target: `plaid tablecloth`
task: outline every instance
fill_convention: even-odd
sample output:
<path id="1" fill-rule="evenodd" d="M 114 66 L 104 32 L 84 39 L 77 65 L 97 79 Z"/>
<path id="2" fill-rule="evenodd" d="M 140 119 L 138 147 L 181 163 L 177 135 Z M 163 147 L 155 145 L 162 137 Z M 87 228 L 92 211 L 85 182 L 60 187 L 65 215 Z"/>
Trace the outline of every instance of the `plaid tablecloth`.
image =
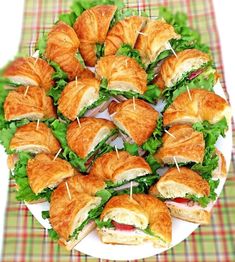
<path id="1" fill-rule="evenodd" d="M 140 261 L 219 261 L 224 262 L 235 261 L 235 164 L 235 160 L 233 155 L 227 181 L 222 193 L 213 210 L 211 225 L 203 226 L 199 227 L 192 235 L 175 247 L 159 255 L 148 258 Z M 76 251 L 68 252 L 61 248 L 47 237 L 46 232 L 31 214 L 23 203 L 20 203 L 15 200 L 15 195 L 12 181 L 9 182 L 9 195 L 5 223 L 5 230 L 3 250 L 2 261 L 7 262 L 19 262 L 30 261 L 34 262 L 53 261 L 99 261 L 99 259 L 93 258 Z M 187 13 L 192 27 L 200 31 L 204 42 L 209 44 L 213 52 L 217 67 L 222 76 L 221 80 L 225 91 L 226 89 L 223 77 L 223 68 L 220 49 L 220 43 L 215 21 L 215 14 L 211 0 L 169 0 L 142 0 L 138 1 L 131 0 L 126 2 L 127 6 L 144 10 L 152 16 L 156 15 L 157 6 L 161 5 L 165 5 L 171 8 L 175 11 L 179 10 Z M 20 46 L 20 53 L 24 55 L 31 54 L 38 37 L 44 31 L 48 30 L 56 19 L 57 15 L 69 9 L 70 1 L 62 0 L 25 0 L 25 6 L 22 38 Z M 235 143 L 235 134 L 233 140 Z"/>

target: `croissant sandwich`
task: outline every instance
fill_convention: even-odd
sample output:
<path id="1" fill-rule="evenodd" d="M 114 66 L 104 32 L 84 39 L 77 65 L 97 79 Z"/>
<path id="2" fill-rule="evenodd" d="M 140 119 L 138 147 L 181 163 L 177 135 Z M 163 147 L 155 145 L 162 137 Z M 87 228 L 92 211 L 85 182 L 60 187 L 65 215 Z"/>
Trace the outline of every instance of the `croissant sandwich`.
<path id="1" fill-rule="evenodd" d="M 42 153 L 36 155 L 35 158 L 30 159 L 27 164 L 27 173 L 29 181 L 30 186 L 33 192 L 37 194 L 41 193 L 44 189 L 48 188 L 53 189 L 65 179 L 69 177 L 74 175 L 74 171 L 71 165 L 66 161 L 58 157 L 55 159 L 55 155 Z"/>
<path id="2" fill-rule="evenodd" d="M 101 214 L 100 219 L 97 223 L 98 229 L 98 234 L 102 242 L 110 244 L 122 244 L 135 245 L 150 242 L 155 246 L 160 247 L 167 247 L 171 241 L 172 227 L 171 216 L 165 204 L 152 196 L 143 194 L 133 194 L 132 198 L 128 195 L 123 195 L 112 197 L 105 206 Z"/>
<path id="3" fill-rule="evenodd" d="M 92 106 L 99 98 L 100 81 L 94 78 L 83 78 L 85 79 L 77 80 L 78 81 L 69 82 L 65 88 L 64 89 L 59 100 L 58 105 L 58 110 L 66 117 L 72 121 L 76 119 L 76 117 L 81 115 L 85 113 L 88 108 Z"/>
<path id="4" fill-rule="evenodd" d="M 139 99 L 130 99 L 123 102 L 119 103 L 112 101 L 108 107 L 110 116 L 112 117 L 114 123 L 123 133 L 129 137 L 136 143 L 141 146 L 152 134 L 157 125 L 157 121 L 159 114 L 154 108 L 147 103 Z"/>
<path id="5" fill-rule="evenodd" d="M 118 91 L 118 93 L 125 94 L 125 92 L 134 92 L 139 94 L 143 94 L 147 89 L 147 75 L 143 68 L 133 59 L 125 56 L 109 56 L 105 57 L 102 57 L 98 62 L 96 66 L 96 72 L 99 78 L 106 79 L 107 83 L 107 89 L 110 91 Z"/>
<path id="6" fill-rule="evenodd" d="M 117 51 L 122 45 L 123 44 L 127 44 L 129 45 L 133 48 L 135 45 L 138 36 L 145 24 L 147 20 L 145 17 L 137 16 L 126 17 L 125 19 L 118 22 L 114 25 L 108 33 L 105 42 L 105 53 L 104 51 L 105 56 L 115 55 Z"/>
<path id="7" fill-rule="evenodd" d="M 127 183 L 130 181 L 136 181 L 135 186 L 139 185 L 138 178 L 146 176 L 152 173 L 152 171 L 150 167 L 143 157 L 135 156 L 131 156 L 128 152 L 124 151 L 120 151 L 116 152 L 112 151 L 107 153 L 106 153 L 96 159 L 91 169 L 89 174 L 103 179 L 108 184 L 106 185 L 114 187 L 117 186 L 122 186 L 121 188 L 124 189 L 122 185 Z M 127 188 L 128 184 L 124 187 Z"/>
<path id="8" fill-rule="evenodd" d="M 4 104 L 4 108 L 5 118 L 7 121 L 18 120 L 25 118 L 32 120 L 51 118 L 56 117 L 55 108 L 54 110 L 52 99 L 46 95 L 46 94 L 43 88 L 30 86 L 28 87 L 21 86 L 14 90 L 9 92 L 5 100 Z"/>
<path id="9" fill-rule="evenodd" d="M 170 210 L 172 216 L 191 222 L 195 223 L 204 224 L 208 224 L 210 221 L 210 210 L 212 206 L 209 199 L 210 189 L 209 183 L 200 176 L 200 175 L 186 167 L 180 167 L 180 173 L 177 168 L 172 168 L 167 171 L 160 179 L 156 184 L 152 186 L 150 190 L 150 194 L 157 196 L 164 200 L 167 206 Z"/>
<path id="10" fill-rule="evenodd" d="M 13 83 L 26 86 L 38 86 L 42 88 L 47 91 L 52 87 L 54 83 L 52 78 L 54 71 L 54 69 L 44 60 L 40 58 L 28 57 L 24 57 L 26 58 L 18 58 L 16 59 L 7 66 L 3 73 L 3 76 L 10 80 Z"/>
<path id="11" fill-rule="evenodd" d="M 177 124 L 189 123 L 190 124 L 205 120 L 212 124 L 214 124 L 221 120 L 225 117 L 228 123 L 230 122 L 231 115 L 230 111 L 230 107 L 226 100 L 215 93 L 200 89 L 194 89 L 190 91 L 190 98 L 187 91 L 178 96 L 175 100 L 166 110 L 163 114 L 163 122 L 165 126 L 171 126 Z"/>
<path id="12" fill-rule="evenodd" d="M 148 21 L 146 25 L 142 30 L 138 37 L 135 47 L 139 52 L 142 59 L 142 62 L 147 66 L 156 60 L 160 53 L 167 49 L 167 45 L 170 39 L 177 39 L 181 37 L 174 31 L 174 27 L 163 20 L 148 20 Z"/>
<path id="13" fill-rule="evenodd" d="M 215 74 L 215 69 L 211 65 L 211 57 L 207 54 L 200 51 L 196 49 L 187 49 L 176 54 L 178 55 L 172 55 L 166 58 L 161 65 L 159 72 L 155 80 L 155 84 L 156 83 L 160 89 L 171 88 L 179 84 L 186 79 L 190 81 L 202 74 L 206 77 L 211 73 Z"/>
<path id="14" fill-rule="evenodd" d="M 79 45 L 80 47 L 80 42 L 75 32 L 72 27 L 61 21 L 56 24 L 52 28 L 48 35 L 45 53 L 44 54 L 46 58 L 53 61 L 57 63 L 63 71 L 67 74 L 70 81 L 74 80 L 76 76 L 79 78 L 85 75 L 85 77 L 91 77 L 93 76 L 92 72 L 84 68 L 81 61 L 79 61 L 78 53 Z"/>
<path id="15" fill-rule="evenodd" d="M 113 5 L 99 5 L 84 11 L 77 19 L 74 25 L 74 29 L 80 41 L 79 49 L 81 54 L 84 59 L 86 65 L 91 66 L 95 66 L 97 59 L 97 45 L 104 43 L 110 26 L 110 23 L 115 13 L 117 7 Z"/>
<path id="16" fill-rule="evenodd" d="M 60 245 L 65 246 L 66 249 L 70 250 L 80 241 L 95 228 L 94 219 L 99 216 L 102 209 L 102 205 L 108 200 L 106 195 L 102 193 L 105 185 L 103 181 L 96 178 L 95 180 L 88 176 L 83 178 L 82 175 L 78 174 L 59 184 L 59 185 L 52 193 L 50 205 L 50 222 L 53 229 L 57 234 L 59 239 L 58 241 Z"/>
<path id="17" fill-rule="evenodd" d="M 47 126 L 47 125 L 43 123 L 38 123 L 32 122 L 17 128 L 16 132 L 15 133 L 10 142 L 10 150 L 22 151 L 26 151 L 37 154 L 38 153 L 47 153 L 56 154 L 60 148 L 60 144 L 57 140 L 53 135 L 51 131 Z"/>
<path id="18" fill-rule="evenodd" d="M 84 159 L 89 158 L 94 155 L 109 138 L 113 135 L 116 130 L 114 124 L 110 121 L 105 119 L 97 118 L 90 118 L 80 118 L 80 124 L 76 121 L 72 122 L 68 127 L 66 136 L 69 147 L 81 158 Z"/>
<path id="19" fill-rule="evenodd" d="M 178 163 L 187 163 L 189 162 L 202 163 L 203 161 L 205 149 L 205 143 L 203 133 L 194 130 L 191 126 L 187 125 L 175 125 L 169 129 L 167 133 L 164 134 L 162 139 L 163 143 L 162 147 L 158 150 L 154 156 L 156 160 L 161 163 L 168 164 L 175 164 L 175 160 Z"/>

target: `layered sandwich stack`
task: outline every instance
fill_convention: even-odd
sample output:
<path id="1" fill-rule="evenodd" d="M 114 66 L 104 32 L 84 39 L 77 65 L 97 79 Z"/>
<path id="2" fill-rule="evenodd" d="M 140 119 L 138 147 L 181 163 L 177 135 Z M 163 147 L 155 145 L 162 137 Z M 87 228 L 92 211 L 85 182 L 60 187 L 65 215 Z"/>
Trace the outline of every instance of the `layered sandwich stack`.
<path id="1" fill-rule="evenodd" d="M 214 93 L 213 88 L 218 79 L 218 74 L 207 48 L 179 18 L 179 14 L 170 20 L 164 8 L 160 8 L 159 18 L 154 20 L 130 10 L 121 9 L 121 5 L 114 6 L 111 0 L 107 4 L 94 6 L 93 0 L 84 6 L 78 1 L 72 7 L 73 12 L 60 15 L 59 20 L 38 42 L 36 56 L 17 58 L 4 68 L 0 84 L 0 140 L 9 155 L 8 164 L 14 175 L 18 200 L 33 203 L 47 201 L 51 204 L 49 210 L 43 213 L 43 218 L 48 218 L 52 228 L 49 231 L 51 237 L 70 250 L 96 227 L 101 242 L 115 244 L 136 245 L 150 242 L 157 247 L 168 247 L 172 239 L 172 217 L 196 223 L 209 223 L 212 206 L 217 197 L 217 186 L 226 176 L 226 164 L 223 155 L 214 145 L 220 135 L 224 136 L 230 122 L 230 109 L 226 100 Z M 156 105 L 160 99 L 166 107 L 160 111 Z M 157 173 L 163 166 L 164 170 L 162 177 Z"/>

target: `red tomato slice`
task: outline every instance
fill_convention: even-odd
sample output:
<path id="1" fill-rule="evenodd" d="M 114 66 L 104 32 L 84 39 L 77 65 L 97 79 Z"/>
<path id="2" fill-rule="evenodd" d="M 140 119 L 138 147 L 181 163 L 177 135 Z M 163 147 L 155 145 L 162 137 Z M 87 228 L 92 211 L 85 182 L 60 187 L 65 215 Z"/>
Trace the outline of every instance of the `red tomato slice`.
<path id="1" fill-rule="evenodd" d="M 173 199 L 174 202 L 181 203 L 186 203 L 190 201 L 191 200 L 184 198 L 179 198 L 181 197 Z"/>
<path id="2" fill-rule="evenodd" d="M 115 229 L 123 231 L 121 230 L 125 231 L 126 229 L 128 231 L 129 230 L 130 231 L 135 229 L 135 227 L 131 225 L 123 224 L 117 223 L 119 222 L 112 221 L 113 226 L 114 224 Z"/>

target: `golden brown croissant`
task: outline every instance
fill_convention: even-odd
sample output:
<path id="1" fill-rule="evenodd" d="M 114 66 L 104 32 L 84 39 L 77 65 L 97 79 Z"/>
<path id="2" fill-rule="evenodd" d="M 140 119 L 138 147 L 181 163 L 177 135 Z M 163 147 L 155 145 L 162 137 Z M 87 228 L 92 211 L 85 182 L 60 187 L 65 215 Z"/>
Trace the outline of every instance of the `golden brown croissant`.
<path id="1" fill-rule="evenodd" d="M 37 123 L 33 122 L 30 123 L 22 126 L 18 128 L 17 129 L 10 143 L 10 148 L 11 150 L 22 151 L 29 151 L 33 153 L 39 153 L 43 152 L 47 153 L 56 154 L 60 148 L 60 144 L 57 140 L 53 135 L 51 131 L 47 126 L 47 125 L 43 123 L 39 123 L 38 128 L 37 127 Z"/>
<path id="2" fill-rule="evenodd" d="M 27 164 L 27 174 L 29 179 L 29 183 L 32 190 L 35 194 L 41 193 L 44 189 L 49 188 L 54 188 L 59 184 L 65 179 L 69 177 L 74 175 L 74 171 L 71 165 L 66 161 L 58 157 L 55 160 L 54 157 L 56 156 L 43 153 L 35 155 L 35 158 L 29 160 Z"/>
<path id="3" fill-rule="evenodd" d="M 85 192 L 81 190 L 80 185 L 81 179 L 81 175 L 77 175 L 67 179 L 66 181 L 61 183 L 54 191 L 51 196 L 50 209 L 50 222 L 53 228 L 58 234 L 60 238 L 58 243 L 70 250 L 83 238 L 91 231 L 94 229 L 95 225 L 90 223 L 81 230 L 78 234 L 77 238 L 70 237 L 74 232 L 88 217 L 89 211 L 95 208 L 99 205 L 101 201 L 101 197 L 96 197 Z M 94 195 L 95 193 L 104 188 L 98 180 L 96 184 L 96 182 L 92 180 L 91 184 L 89 179 L 84 178 L 88 184 L 88 186 L 92 186 Z"/>
<path id="4" fill-rule="evenodd" d="M 108 80 L 108 90 L 115 90 L 124 92 L 127 91 L 133 91 L 137 93 L 142 94 L 147 90 L 147 75 L 143 68 L 133 59 L 125 56 L 108 56 L 101 58 L 98 62 L 96 66 L 96 73 L 100 78 L 104 78 Z"/>
<path id="5" fill-rule="evenodd" d="M 171 134 L 165 133 L 163 136 L 163 144 L 161 148 L 157 152 L 154 156 L 157 160 L 166 164 L 175 164 L 174 158 L 178 163 L 187 162 L 191 162 L 202 163 L 204 156 L 205 146 L 205 142 L 203 137 L 203 133 L 195 131 L 190 125 L 183 124 L 185 125 L 176 125 L 170 128 L 168 131 Z"/>
<path id="6" fill-rule="evenodd" d="M 194 89 L 190 91 L 190 97 L 187 91 L 179 95 L 174 101 L 166 110 L 163 114 L 163 122 L 165 126 L 171 126 L 175 124 L 188 123 L 192 124 L 193 123 L 206 120 L 212 124 L 216 123 L 225 117 L 228 123 L 230 122 L 231 115 L 230 111 L 230 107 L 226 100 L 213 92 L 201 89 Z"/>
<path id="7" fill-rule="evenodd" d="M 145 24 L 147 19 L 145 17 L 133 16 L 132 16 L 127 18 L 116 23 L 108 33 L 105 42 L 105 56 L 115 55 L 117 51 L 121 46 L 123 44 L 129 44 L 133 48 L 135 44 L 138 36 Z"/>
<path id="8" fill-rule="evenodd" d="M 64 89 L 59 100 L 58 104 L 58 108 L 59 110 L 64 116 L 73 121 L 79 114 L 84 108 L 89 106 L 99 99 L 99 91 L 100 81 L 94 78 L 85 78 L 79 80 L 68 83 L 66 87 Z"/>
<path id="9" fill-rule="evenodd" d="M 100 5 L 89 9 L 83 12 L 77 19 L 74 25 L 74 29 L 80 41 L 80 45 L 79 49 L 81 54 L 87 66 L 95 66 L 97 61 L 96 52 L 96 44 L 98 43 L 102 44 L 105 40 L 109 29 L 110 23 L 113 17 L 117 7 L 113 5 Z"/>
<path id="10" fill-rule="evenodd" d="M 185 50 L 177 53 L 177 58 L 174 54 L 166 58 L 161 65 L 159 73 L 154 81 L 156 85 L 157 84 L 159 88 L 163 89 L 166 87 L 171 87 L 175 85 L 182 78 L 185 73 L 191 72 L 191 71 L 200 69 L 204 64 L 208 63 L 211 59 L 209 55 L 200 51 L 196 49 L 187 49 Z"/>
<path id="11" fill-rule="evenodd" d="M 126 100 L 126 101 L 119 103 L 112 101 L 109 106 L 109 113 L 112 117 L 114 124 L 127 134 L 131 138 L 139 145 L 141 145 L 151 136 L 156 126 L 159 113 L 151 106 L 147 103 L 142 100 L 138 99 L 133 100 L 131 99 Z"/>
<path id="12" fill-rule="evenodd" d="M 159 196 L 166 199 L 165 202 L 170 211 L 172 216 L 184 220 L 195 223 L 206 224 L 210 223 L 210 204 L 204 208 L 198 204 L 198 203 L 187 198 L 187 194 L 196 196 L 197 198 L 204 197 L 208 197 L 210 193 L 210 188 L 209 183 L 205 180 L 197 173 L 185 167 L 180 167 L 180 173 L 176 168 L 172 168 L 167 171 L 154 186 L 151 187 L 150 192 L 151 194 Z"/>
<path id="13" fill-rule="evenodd" d="M 84 70 L 83 64 L 81 64 L 76 56 L 79 48 L 80 42 L 73 28 L 63 22 L 60 21 L 52 28 L 48 35 L 47 43 L 45 53 L 45 57 L 55 62 L 60 66 L 63 71 L 67 73 L 70 81 L 75 79 L 76 75 L 79 78 Z"/>
<path id="14" fill-rule="evenodd" d="M 177 39 L 181 37 L 174 31 L 174 27 L 163 20 L 148 20 L 147 24 L 146 25 L 142 30 L 138 37 L 135 47 L 139 52 L 141 56 L 143 63 L 147 66 L 151 63 L 155 61 L 155 60 L 161 52 L 167 49 L 167 45 L 169 40 L 173 39 Z"/>
<path id="15" fill-rule="evenodd" d="M 143 176 L 147 174 L 151 174 L 152 172 L 150 167 L 143 157 L 135 156 L 131 156 L 128 152 L 124 151 L 119 151 L 117 156 L 116 152 L 112 151 L 103 155 L 96 159 L 90 171 L 90 176 L 94 176 L 99 177 L 105 180 L 109 180 L 114 182 L 125 181 L 129 181 L 138 177 Z"/>
<path id="16" fill-rule="evenodd" d="M 77 121 L 72 122 L 69 126 L 67 130 L 67 134 L 66 136 L 69 147 L 80 157 L 82 158 L 86 158 L 90 152 L 92 152 L 95 148 L 103 139 L 107 138 L 111 131 L 115 129 L 115 128 L 114 124 L 110 121 L 105 119 L 97 118 L 93 118 L 88 117 L 84 118 L 80 118 L 80 127 Z"/>
<path id="17" fill-rule="evenodd" d="M 38 119 L 56 117 L 55 108 L 54 110 L 52 99 L 46 95 L 46 94 L 43 88 L 30 86 L 29 87 L 20 86 L 15 91 L 10 91 L 4 102 L 4 108 L 5 118 L 7 121 L 18 120 L 25 118 L 32 120 L 36 120 Z"/>
<path id="18" fill-rule="evenodd" d="M 162 202 L 151 195 L 141 194 L 133 194 L 132 199 L 127 195 L 114 196 L 109 200 L 101 214 L 100 220 L 103 221 L 112 220 L 114 227 L 112 228 L 104 228 L 98 229 L 98 234 L 101 240 L 105 243 L 134 245 L 148 242 L 148 241 L 152 242 L 155 246 L 162 247 L 167 247 L 171 241 L 172 237 L 172 225 L 170 213 L 166 205 Z M 118 229 L 125 225 L 130 227 L 130 231 L 125 231 Z M 142 231 L 147 228 L 149 228 L 153 234 L 151 235 Z"/>
<path id="19" fill-rule="evenodd" d="M 38 86 L 46 90 L 47 91 L 52 87 L 54 83 L 52 79 L 52 76 L 54 72 L 54 70 L 47 62 L 40 58 L 28 57 L 24 57 L 26 58 L 18 58 L 11 62 L 4 71 L 3 76 L 15 83 L 27 86 Z"/>

